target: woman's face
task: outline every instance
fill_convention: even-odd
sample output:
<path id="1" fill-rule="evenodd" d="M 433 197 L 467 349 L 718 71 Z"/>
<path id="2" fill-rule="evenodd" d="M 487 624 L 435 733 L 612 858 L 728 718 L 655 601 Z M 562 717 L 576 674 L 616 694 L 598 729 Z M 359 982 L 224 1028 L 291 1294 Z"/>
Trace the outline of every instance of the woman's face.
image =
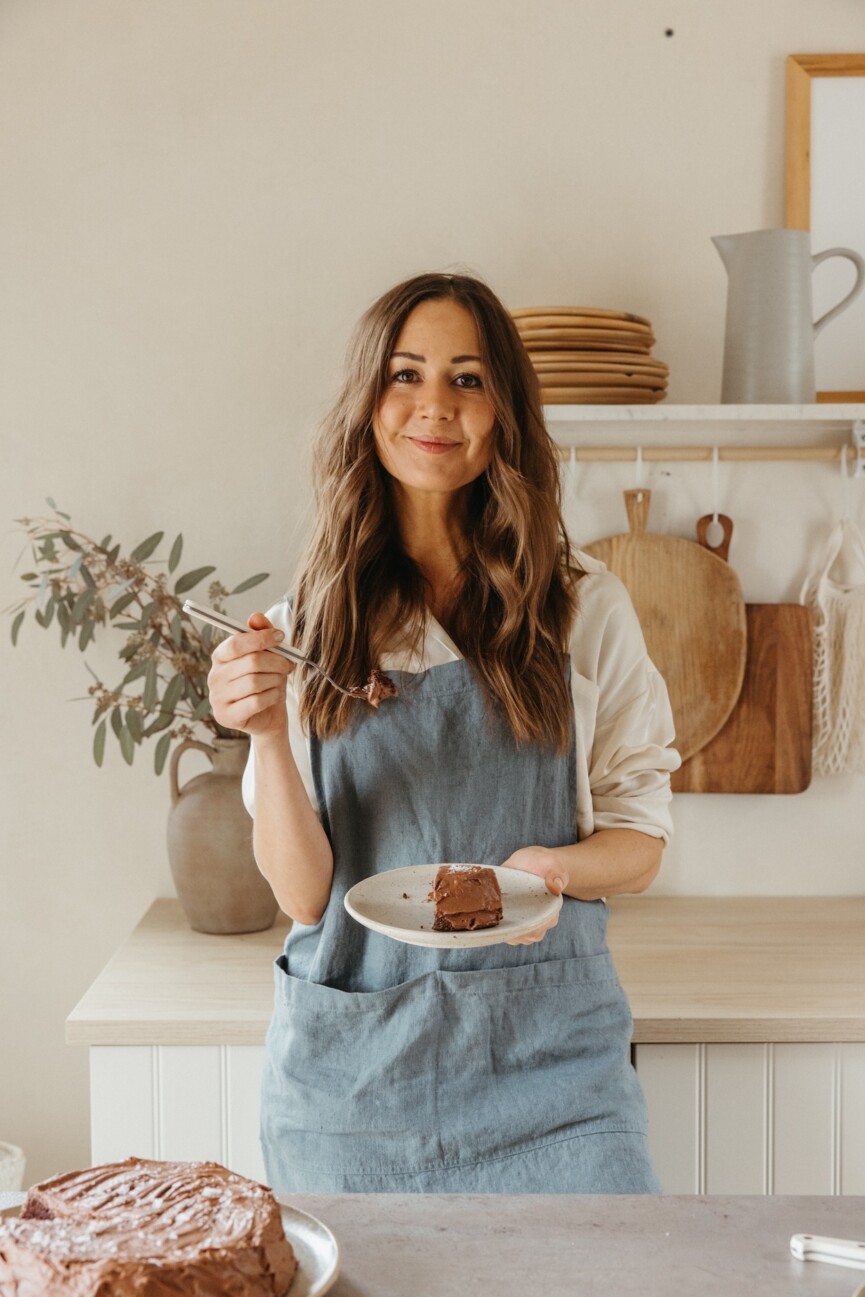
<path id="1" fill-rule="evenodd" d="M 492 405 L 487 395 L 477 329 L 471 313 L 450 298 L 424 300 L 406 318 L 388 362 L 386 386 L 372 423 L 377 454 L 386 471 L 410 491 L 452 494 L 472 482 L 484 472 L 491 461 L 495 419 Z"/>

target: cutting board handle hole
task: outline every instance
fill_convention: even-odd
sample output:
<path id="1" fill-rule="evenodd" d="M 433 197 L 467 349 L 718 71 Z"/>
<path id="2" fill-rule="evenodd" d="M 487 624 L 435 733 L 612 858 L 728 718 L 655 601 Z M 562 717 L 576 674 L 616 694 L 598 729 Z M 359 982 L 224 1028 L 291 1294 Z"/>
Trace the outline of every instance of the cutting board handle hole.
<path id="1" fill-rule="evenodd" d="M 733 530 L 732 520 L 726 515 L 718 514 L 716 520 L 714 515 L 708 514 L 700 518 L 696 525 L 696 533 L 699 544 L 711 552 L 724 560 L 728 559 L 729 547 Z"/>

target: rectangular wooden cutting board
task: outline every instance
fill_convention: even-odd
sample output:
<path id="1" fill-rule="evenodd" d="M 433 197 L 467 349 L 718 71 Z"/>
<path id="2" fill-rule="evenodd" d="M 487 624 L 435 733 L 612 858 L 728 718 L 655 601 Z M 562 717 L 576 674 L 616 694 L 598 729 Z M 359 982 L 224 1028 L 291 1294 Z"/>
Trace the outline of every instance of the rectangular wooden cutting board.
<path id="1" fill-rule="evenodd" d="M 813 658 L 811 610 L 799 604 L 746 604 L 747 652 L 744 681 L 738 700 L 723 728 L 671 776 L 673 792 L 792 794 L 804 791 L 811 782 Z"/>

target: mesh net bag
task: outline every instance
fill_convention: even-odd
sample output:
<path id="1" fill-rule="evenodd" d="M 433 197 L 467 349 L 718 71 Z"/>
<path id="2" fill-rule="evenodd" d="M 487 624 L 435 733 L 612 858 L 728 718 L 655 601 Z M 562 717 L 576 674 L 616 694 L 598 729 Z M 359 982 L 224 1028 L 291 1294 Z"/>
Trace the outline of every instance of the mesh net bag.
<path id="1" fill-rule="evenodd" d="M 813 770 L 818 776 L 865 772 L 865 539 L 851 517 L 846 516 L 837 523 L 828 540 L 821 562 L 805 580 L 800 601 L 811 609 L 814 619 L 813 702 Z M 836 568 L 846 568 L 845 576 L 858 567 L 862 580 L 839 580 Z"/>

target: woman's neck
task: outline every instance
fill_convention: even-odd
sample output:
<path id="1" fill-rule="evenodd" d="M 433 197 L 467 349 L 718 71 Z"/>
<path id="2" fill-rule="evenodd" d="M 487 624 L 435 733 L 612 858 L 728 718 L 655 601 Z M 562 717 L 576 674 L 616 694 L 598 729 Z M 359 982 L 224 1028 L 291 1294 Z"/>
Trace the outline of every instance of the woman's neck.
<path id="1" fill-rule="evenodd" d="M 451 496 L 407 491 L 402 484 L 394 482 L 394 503 L 398 527 L 404 550 L 421 571 L 430 588 L 429 604 L 437 619 L 446 614 L 455 594 L 454 588 L 468 549 L 468 491 Z"/>

